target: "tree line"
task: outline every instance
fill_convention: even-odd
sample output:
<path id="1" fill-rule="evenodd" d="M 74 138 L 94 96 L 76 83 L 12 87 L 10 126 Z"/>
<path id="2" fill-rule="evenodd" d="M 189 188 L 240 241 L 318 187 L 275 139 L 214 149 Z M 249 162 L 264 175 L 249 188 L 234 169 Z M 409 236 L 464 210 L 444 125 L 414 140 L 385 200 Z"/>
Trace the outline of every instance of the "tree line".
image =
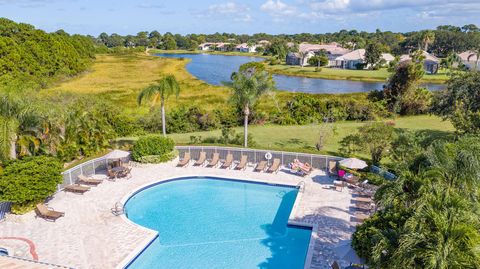
<path id="1" fill-rule="evenodd" d="M 414 31 L 403 33 L 377 30 L 373 32 L 369 32 L 353 30 L 342 30 L 334 33 L 314 34 L 309 33 L 272 35 L 264 33 L 260 33 L 249 35 L 244 34 L 240 35 L 229 33 L 199 34 L 191 34 L 183 35 L 167 32 L 163 34 L 157 31 L 143 31 L 136 34 L 123 36 L 115 33 L 111 34 L 102 33 L 97 37 L 92 37 L 97 44 L 106 46 L 110 48 L 119 46 L 128 47 L 135 47 L 139 46 L 170 50 L 178 49 L 193 50 L 197 48 L 199 44 L 206 42 L 226 42 L 235 44 L 246 43 L 254 44 L 265 39 L 272 44 L 267 48 L 268 53 L 278 55 L 278 48 L 271 48 L 279 44 L 308 42 L 309 43 L 327 43 L 336 42 L 343 47 L 353 49 L 366 48 L 369 43 L 377 43 L 383 52 L 390 52 L 397 55 L 408 53 L 414 50 L 422 49 L 434 53 L 438 56 L 445 57 L 452 53 L 456 53 L 478 48 L 480 41 L 480 30 L 474 23 L 462 26 L 442 25 L 433 30 Z"/>
<path id="2" fill-rule="evenodd" d="M 35 28 L 31 25 L 22 23 L 17 23 L 4 18 L 0 18 L 0 86 L 17 88 L 18 87 L 28 87 L 27 84 L 33 87 L 44 87 L 54 79 L 65 77 L 71 77 L 84 71 L 88 68 L 95 57 L 96 45 L 90 37 L 79 35 L 70 35 L 61 30 L 53 33 L 49 33 Z"/>

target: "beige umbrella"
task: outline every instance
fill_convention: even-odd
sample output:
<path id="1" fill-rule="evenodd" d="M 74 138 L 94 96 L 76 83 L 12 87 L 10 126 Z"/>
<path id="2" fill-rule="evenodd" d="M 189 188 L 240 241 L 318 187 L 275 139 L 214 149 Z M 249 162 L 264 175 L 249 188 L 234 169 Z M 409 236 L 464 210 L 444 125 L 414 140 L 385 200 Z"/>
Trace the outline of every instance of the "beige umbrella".
<path id="1" fill-rule="evenodd" d="M 121 150 L 113 150 L 105 156 L 108 159 L 122 159 L 128 157 L 130 154 L 130 152 Z"/>
<path id="2" fill-rule="evenodd" d="M 362 160 L 355 158 L 349 158 L 341 161 L 339 163 L 341 166 L 352 169 L 362 169 L 368 166 L 366 162 Z"/>

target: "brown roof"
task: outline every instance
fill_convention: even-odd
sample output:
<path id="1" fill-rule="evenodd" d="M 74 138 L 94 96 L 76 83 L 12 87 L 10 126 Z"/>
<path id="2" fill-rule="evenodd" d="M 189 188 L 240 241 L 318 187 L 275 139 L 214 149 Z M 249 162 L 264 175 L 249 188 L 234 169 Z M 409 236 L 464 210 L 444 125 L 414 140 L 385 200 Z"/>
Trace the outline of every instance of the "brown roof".
<path id="1" fill-rule="evenodd" d="M 422 50 L 422 55 L 425 56 L 425 60 L 436 62 L 438 63 L 440 60 L 436 57 L 434 55 L 427 53 L 429 52 L 423 51 Z M 405 55 L 401 55 L 400 60 L 400 62 L 407 61 L 407 60 L 411 60 L 411 56 L 407 54 L 403 54 Z"/>
<path id="2" fill-rule="evenodd" d="M 317 51 L 324 50 L 331 54 L 340 55 L 346 54 L 347 53 L 351 51 L 342 47 L 337 44 L 315 44 L 301 43 L 299 46 L 299 51 L 304 51 L 302 52 L 311 51 Z"/>
<path id="3" fill-rule="evenodd" d="M 459 54 L 458 55 L 462 61 L 474 62 L 477 61 L 477 53 L 473 51 L 466 51 Z"/>

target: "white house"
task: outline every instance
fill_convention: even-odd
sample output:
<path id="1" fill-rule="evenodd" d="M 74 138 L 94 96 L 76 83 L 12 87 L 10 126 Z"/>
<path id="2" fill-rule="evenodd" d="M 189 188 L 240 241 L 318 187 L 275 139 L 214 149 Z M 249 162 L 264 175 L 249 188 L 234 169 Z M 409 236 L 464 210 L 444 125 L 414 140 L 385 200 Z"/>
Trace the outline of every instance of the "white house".
<path id="1" fill-rule="evenodd" d="M 335 67 L 337 67 L 345 69 L 357 69 L 358 64 L 364 64 L 365 62 L 365 49 L 358 49 L 338 57 L 335 60 Z M 394 60 L 396 58 L 394 56 L 388 53 L 383 53 L 382 52 L 381 59 L 385 60 L 386 65 L 387 64 Z M 367 67 L 369 66 L 365 66 L 365 68 Z"/>
<path id="2" fill-rule="evenodd" d="M 324 44 L 315 44 L 301 43 L 299 46 L 299 51 L 304 52 L 312 51 L 316 54 L 320 53 L 320 51 L 323 51 L 326 55 L 329 61 L 330 62 L 326 65 L 330 67 L 335 67 L 336 61 L 334 60 L 338 57 L 350 52 L 351 51 L 340 46 L 336 43 Z"/>
<path id="3" fill-rule="evenodd" d="M 299 53 L 295 53 L 291 52 L 287 54 L 286 59 L 286 64 L 289 65 L 297 65 L 304 66 L 308 65 L 308 60 L 314 56 L 315 56 L 315 53 L 312 51 L 307 51 L 309 52 Z"/>
<path id="4" fill-rule="evenodd" d="M 440 61 L 438 58 L 431 54 L 425 51 L 422 51 L 422 55 L 425 57 L 424 62 L 424 70 L 429 74 L 435 74 L 438 72 Z M 400 62 L 409 61 L 411 61 L 411 56 L 407 54 L 403 55 L 401 55 L 400 60 Z"/>
<path id="5" fill-rule="evenodd" d="M 205 51 L 207 51 L 211 49 L 211 47 L 216 43 L 203 43 L 198 46 L 198 50 Z"/>
<path id="6" fill-rule="evenodd" d="M 480 59 L 475 51 L 466 51 L 457 55 L 459 56 L 459 57 L 464 65 L 470 70 L 471 70 L 475 68 L 478 70 L 480 70 Z"/>
<path id="7" fill-rule="evenodd" d="M 256 52 L 257 45 L 253 45 L 249 46 L 247 43 L 243 43 L 241 44 L 236 46 L 235 49 L 236 51 L 241 52 L 248 53 L 252 53 Z"/>

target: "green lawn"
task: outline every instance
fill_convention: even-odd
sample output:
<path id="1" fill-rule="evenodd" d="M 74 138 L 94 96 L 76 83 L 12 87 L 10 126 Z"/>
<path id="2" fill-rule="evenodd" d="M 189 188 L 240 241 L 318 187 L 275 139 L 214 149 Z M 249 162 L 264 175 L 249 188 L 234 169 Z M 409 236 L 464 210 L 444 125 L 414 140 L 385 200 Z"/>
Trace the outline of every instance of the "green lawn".
<path id="1" fill-rule="evenodd" d="M 320 129 L 320 125 L 288 126 L 266 125 L 264 126 L 250 126 L 249 131 L 253 136 L 256 143 L 256 148 L 277 150 L 319 153 L 315 148 Z M 424 134 L 435 138 L 443 136 L 451 135 L 454 128 L 449 122 L 443 121 L 439 118 L 434 116 L 413 116 L 411 117 L 404 117 L 393 120 L 396 128 L 415 130 L 424 132 Z M 321 153 L 333 155 L 342 155 L 339 143 L 345 136 L 355 132 L 357 128 L 366 123 L 362 122 L 340 122 L 335 124 L 336 134 L 327 139 L 325 147 Z M 181 134 L 170 134 L 177 144 L 188 144 L 190 141 L 190 136 L 201 136 L 204 138 L 214 136 L 218 137 L 221 133 L 219 129 L 215 131 L 200 132 Z M 234 129 L 238 132 L 243 132 L 243 127 L 238 127 Z"/>
<path id="2" fill-rule="evenodd" d="M 316 71 L 316 68 L 307 66 L 303 68 L 299 66 L 292 66 L 283 64 L 281 65 L 267 65 L 267 68 L 270 72 L 278 74 L 316 78 L 334 79 L 343 80 L 373 81 L 386 81 L 391 74 L 385 68 L 378 70 L 355 70 L 332 68 L 321 68 L 321 71 Z M 445 70 L 441 70 L 438 74 L 432 75 L 425 75 L 421 82 L 427 82 L 444 83 L 448 78 Z"/>

